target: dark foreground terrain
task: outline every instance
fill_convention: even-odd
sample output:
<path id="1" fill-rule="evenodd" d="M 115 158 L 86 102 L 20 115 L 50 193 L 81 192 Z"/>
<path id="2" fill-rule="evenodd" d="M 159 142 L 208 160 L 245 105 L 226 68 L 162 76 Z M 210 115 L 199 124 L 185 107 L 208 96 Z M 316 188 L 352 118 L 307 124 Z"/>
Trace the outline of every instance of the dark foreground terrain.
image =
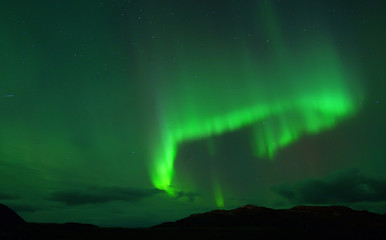
<path id="1" fill-rule="evenodd" d="M 6 206 L 0 204 L 0 239 L 386 239 L 386 216 L 364 211 L 358 211 L 342 206 L 321 207 L 311 206 L 301 206 L 288 209 L 277 210 L 249 205 L 231 210 L 216 210 L 206 213 L 194 214 L 186 218 L 173 222 L 164 223 L 150 228 L 135 229 L 115 228 L 101 228 L 94 225 L 73 223 L 57 224 L 28 223 Z"/>

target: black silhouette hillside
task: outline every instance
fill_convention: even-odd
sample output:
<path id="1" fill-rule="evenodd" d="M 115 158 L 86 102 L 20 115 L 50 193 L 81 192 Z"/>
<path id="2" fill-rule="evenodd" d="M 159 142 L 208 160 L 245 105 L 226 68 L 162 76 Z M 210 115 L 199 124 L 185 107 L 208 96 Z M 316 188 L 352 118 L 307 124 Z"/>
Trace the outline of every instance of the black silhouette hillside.
<path id="1" fill-rule="evenodd" d="M 350 237 L 352 239 L 386 239 L 386 216 L 364 211 L 359 211 L 341 206 L 300 206 L 289 209 L 283 209 L 277 210 L 249 205 L 243 207 L 230 210 L 214 210 L 209 212 L 198 214 L 194 214 L 186 218 L 173 222 L 164 223 L 156 226 L 154 228 L 188 230 L 206 232 L 227 232 L 218 236 L 231 239 L 242 235 L 248 239 L 256 237 L 293 238 L 293 236 L 315 239 L 334 239 Z"/>
<path id="2" fill-rule="evenodd" d="M 16 225 L 25 223 L 25 221 L 15 212 L 5 205 L 1 204 L 0 205 L 0 225 Z"/>
<path id="3" fill-rule="evenodd" d="M 323 207 L 319 206 L 300 206 L 289 209 L 276 210 L 268 208 L 249 205 L 231 210 L 214 210 L 206 213 L 194 214 L 186 218 L 173 222 L 164 223 L 150 228 L 129 229 L 121 228 L 101 228 L 94 225 L 73 223 L 59 224 L 26 223 L 15 213 L 6 206 L 1 205 L 2 221 L 17 223 L 12 225 L 0 225 L 0 239 L 169 239 L 289 239 L 386 239 L 386 216 L 364 211 L 359 211 L 340 206 Z"/>
<path id="4" fill-rule="evenodd" d="M 300 228 L 304 229 L 304 227 L 317 229 L 323 226 L 323 228 L 348 228 L 361 227 L 365 226 L 369 228 L 380 226 L 385 226 L 386 220 L 385 216 L 365 211 L 361 211 L 353 210 L 347 207 L 339 206 L 300 206 L 289 209 L 282 209 L 278 210 L 250 205 L 230 210 L 216 210 L 205 213 L 198 214 L 194 214 L 186 218 L 173 222 L 164 223 L 154 227 L 163 228 L 188 228 L 227 227 L 246 227 L 263 226 L 281 228 L 288 228 L 293 229 Z"/>

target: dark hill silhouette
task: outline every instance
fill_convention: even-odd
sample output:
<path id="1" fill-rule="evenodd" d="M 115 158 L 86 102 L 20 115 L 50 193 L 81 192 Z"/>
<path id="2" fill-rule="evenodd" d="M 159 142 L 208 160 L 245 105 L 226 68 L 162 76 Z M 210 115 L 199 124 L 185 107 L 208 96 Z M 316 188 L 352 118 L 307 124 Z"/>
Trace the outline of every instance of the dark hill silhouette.
<path id="1" fill-rule="evenodd" d="M 186 218 L 173 222 L 163 223 L 154 227 L 164 229 L 197 230 L 209 232 L 213 232 L 225 230 L 228 238 L 237 237 L 237 233 L 245 233 L 249 236 L 280 237 L 278 238 L 294 236 L 316 239 L 326 239 L 345 238 L 349 237 L 353 239 L 386 239 L 386 218 L 384 216 L 366 211 L 359 211 L 341 206 L 300 206 L 289 209 L 282 209 L 278 210 L 250 205 L 230 210 L 216 210 L 199 214 L 194 214 Z"/>
<path id="2" fill-rule="evenodd" d="M 22 224 L 26 222 L 15 212 L 5 205 L 4 204 L 0 204 L 0 225 L 9 225 Z"/>
<path id="3" fill-rule="evenodd" d="M 274 210 L 269 208 L 247 205 L 233 210 L 215 210 L 204 213 L 194 214 L 186 218 L 173 222 L 163 223 L 150 228 L 129 229 L 121 228 L 102 228 L 89 224 L 68 223 L 64 224 L 51 224 L 31 223 L 21 224 L 25 221 L 20 221 L 17 225 L 0 226 L 0 239 L 169 239 L 297 239 L 386 239 L 386 216 L 365 211 L 359 211 L 340 206 L 323 207 L 319 206 L 300 206 L 289 209 Z M 13 211 L 6 207 L 2 207 L 3 211 Z"/>
<path id="4" fill-rule="evenodd" d="M 282 209 L 278 210 L 250 205 L 230 210 L 214 210 L 206 213 L 194 214 L 186 218 L 173 222 L 164 223 L 154 227 L 200 227 L 205 226 L 216 227 L 241 226 L 284 225 L 295 227 L 298 225 L 313 225 L 320 226 L 320 224 L 330 225 L 339 224 L 344 225 L 348 223 L 352 226 L 359 225 L 377 225 L 381 223 L 385 223 L 386 218 L 384 216 L 366 211 L 359 211 L 351 209 L 347 207 L 339 206 L 299 206 L 289 209 Z"/>

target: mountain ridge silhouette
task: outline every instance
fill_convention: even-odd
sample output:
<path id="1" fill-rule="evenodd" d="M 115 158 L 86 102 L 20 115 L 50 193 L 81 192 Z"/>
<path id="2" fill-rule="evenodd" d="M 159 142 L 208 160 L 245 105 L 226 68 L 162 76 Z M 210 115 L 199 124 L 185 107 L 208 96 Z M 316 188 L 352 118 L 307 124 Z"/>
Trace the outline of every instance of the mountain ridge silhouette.
<path id="1" fill-rule="evenodd" d="M 3 204 L 0 203 L 0 225 L 15 225 L 22 224 L 26 223 L 23 218 L 20 217 L 17 213 L 7 206 Z"/>
<path id="2" fill-rule="evenodd" d="M 214 210 L 202 213 L 197 213 L 173 222 L 167 222 L 148 228 L 102 228 L 91 224 L 69 223 L 62 224 L 50 223 L 32 223 L 26 222 L 7 206 L 0 204 L 0 239 L 153 239 L 157 238 L 166 239 L 254 239 L 262 238 L 267 239 L 345 239 L 386 239 L 386 216 L 366 211 L 360 211 L 342 206 L 298 206 L 287 209 L 274 209 L 250 205 L 228 210 Z"/>

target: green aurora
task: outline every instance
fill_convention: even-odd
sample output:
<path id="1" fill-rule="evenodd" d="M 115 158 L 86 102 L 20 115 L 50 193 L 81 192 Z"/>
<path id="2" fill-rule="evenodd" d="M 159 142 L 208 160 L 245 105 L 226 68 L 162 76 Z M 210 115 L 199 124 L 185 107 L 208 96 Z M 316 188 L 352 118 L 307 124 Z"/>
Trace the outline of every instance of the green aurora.
<path id="1" fill-rule="evenodd" d="M 386 168 L 384 139 L 386 135 L 384 94 L 386 88 L 385 1 L 302 1 L 265 0 L 185 1 L 166 0 L 32 1 L 0 1 L 0 202 L 14 209 L 29 222 L 76 222 L 110 226 L 143 227 L 218 208 L 230 209 L 247 204 L 276 208 L 284 208 L 307 204 L 323 204 L 340 205 L 382 213 L 386 213 Z"/>
<path id="2" fill-rule="evenodd" d="M 157 76 L 166 76 L 170 82 L 179 84 L 160 86 L 160 95 L 157 100 L 160 104 L 159 116 L 160 136 L 155 145 L 151 174 L 154 186 L 167 192 L 173 196 L 177 190 L 172 187 L 179 183 L 172 183 L 174 172 L 174 164 L 179 144 L 236 130 L 266 119 L 271 119 L 262 129 L 256 127 L 251 149 L 256 157 L 273 159 L 276 151 L 299 139 L 302 134 L 316 134 L 324 130 L 333 128 L 339 121 L 353 115 L 357 110 L 357 102 L 361 101 L 361 95 L 353 89 L 360 89 L 354 84 L 358 82 L 357 75 L 346 67 L 331 42 L 319 36 L 310 36 L 308 42 L 303 43 L 301 56 L 296 56 L 296 51 L 285 44 L 285 40 L 275 22 L 269 1 L 262 1 L 260 8 L 267 14 L 260 22 L 267 23 L 265 27 L 271 48 L 264 57 L 251 55 L 247 46 L 241 45 L 240 48 L 230 50 L 217 47 L 215 42 L 209 45 L 204 57 L 193 52 L 185 53 L 177 64 L 162 66 L 170 72 L 177 71 L 177 74 L 156 73 Z M 223 206 L 219 180 L 215 180 L 216 201 L 218 206 Z M 194 68 L 201 75 L 191 75 Z M 168 52 L 179 52 L 171 47 Z M 318 42 L 317 47 L 312 46 L 312 42 Z M 192 48 L 184 45 L 183 50 Z M 238 64 L 234 64 L 234 59 L 238 59 Z"/>

